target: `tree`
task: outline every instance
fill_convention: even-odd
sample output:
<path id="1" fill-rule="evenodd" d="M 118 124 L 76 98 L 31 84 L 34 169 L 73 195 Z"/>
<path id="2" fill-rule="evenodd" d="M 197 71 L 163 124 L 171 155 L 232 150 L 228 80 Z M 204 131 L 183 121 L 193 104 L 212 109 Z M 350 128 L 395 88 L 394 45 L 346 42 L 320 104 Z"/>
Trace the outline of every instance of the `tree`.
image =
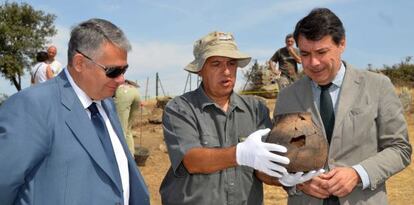
<path id="1" fill-rule="evenodd" d="M 26 3 L 10 3 L 6 2 L 0 6 L 0 70 L 3 76 L 10 81 L 10 83 L 14 85 L 18 91 L 21 90 L 21 78 L 24 74 L 26 69 L 28 72 L 33 63 L 37 52 L 44 49 L 44 45 L 48 42 L 47 38 L 56 34 L 56 30 L 53 24 L 56 16 L 52 14 L 47 14 L 40 10 L 36 10 L 30 5 Z"/>
<path id="2" fill-rule="evenodd" d="M 253 82 L 256 81 L 257 77 L 258 79 L 259 77 L 258 73 L 260 69 L 260 65 L 258 63 L 256 59 L 255 59 L 253 64 L 250 69 L 246 70 L 248 71 L 244 73 L 244 77 L 246 81 L 246 83 L 244 87 L 243 88 L 244 91 L 245 89 L 248 84 Z"/>
<path id="3" fill-rule="evenodd" d="M 258 60 L 254 60 L 254 64 L 244 73 L 244 78 L 246 79 L 246 83 L 243 89 L 244 90 L 248 87 L 247 89 L 257 90 L 265 85 L 270 84 L 272 80 L 274 77 L 271 72 L 270 73 L 269 67 L 267 64 L 263 65 L 261 65 L 256 61 Z"/>

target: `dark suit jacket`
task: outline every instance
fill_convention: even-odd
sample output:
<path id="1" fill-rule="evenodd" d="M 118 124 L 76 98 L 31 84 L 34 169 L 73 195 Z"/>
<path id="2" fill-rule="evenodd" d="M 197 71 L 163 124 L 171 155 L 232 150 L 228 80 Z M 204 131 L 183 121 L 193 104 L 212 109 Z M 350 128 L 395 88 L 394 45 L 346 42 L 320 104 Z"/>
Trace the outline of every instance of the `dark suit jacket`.
<path id="1" fill-rule="evenodd" d="M 386 179 L 400 171 L 410 164 L 412 149 L 408 139 L 407 125 L 403 113 L 403 109 L 390 80 L 386 76 L 367 71 L 355 70 L 349 65 L 345 63 L 346 71 L 339 97 L 339 102 L 335 118 L 335 123 L 326 166 L 330 169 L 339 166 L 351 166 L 359 164 L 366 170 L 370 181 L 370 186 L 364 190 L 358 185 L 350 194 L 340 199 L 341 204 L 373 204 L 378 205 L 387 203 L 385 184 Z M 317 107 L 313 100 L 310 77 L 305 77 L 288 87 L 283 89 L 278 97 L 274 115 L 296 112 L 311 112 L 313 122 L 323 130 L 323 124 Z M 288 204 L 322 204 L 322 200 L 303 194 L 289 196 Z"/>
<path id="2" fill-rule="evenodd" d="M 65 72 L 61 72 L 57 77 L 39 85 L 26 89 L 14 95 L 0 107 L 0 204 L 5 205 L 12 204 L 73 205 L 88 204 L 86 205 L 123 204 L 122 185 L 116 182 L 111 173 L 111 168 L 95 130 L 89 118 L 66 76 Z M 142 177 L 126 145 L 121 126 L 117 117 L 112 99 L 109 98 L 101 101 L 127 156 L 130 178 L 130 204 L 149 204 L 149 194 Z"/>

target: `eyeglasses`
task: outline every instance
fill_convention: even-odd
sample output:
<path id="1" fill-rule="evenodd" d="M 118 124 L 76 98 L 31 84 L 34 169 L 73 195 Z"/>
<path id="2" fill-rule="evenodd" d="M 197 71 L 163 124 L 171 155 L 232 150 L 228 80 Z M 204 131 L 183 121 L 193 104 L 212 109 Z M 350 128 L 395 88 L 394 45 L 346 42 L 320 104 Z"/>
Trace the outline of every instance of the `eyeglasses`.
<path id="1" fill-rule="evenodd" d="M 128 65 L 122 66 L 118 66 L 108 67 L 96 62 L 91 58 L 83 53 L 76 49 L 75 51 L 80 54 L 84 57 L 92 62 L 104 70 L 107 77 L 110 78 L 115 78 L 125 73 L 128 67 Z"/>

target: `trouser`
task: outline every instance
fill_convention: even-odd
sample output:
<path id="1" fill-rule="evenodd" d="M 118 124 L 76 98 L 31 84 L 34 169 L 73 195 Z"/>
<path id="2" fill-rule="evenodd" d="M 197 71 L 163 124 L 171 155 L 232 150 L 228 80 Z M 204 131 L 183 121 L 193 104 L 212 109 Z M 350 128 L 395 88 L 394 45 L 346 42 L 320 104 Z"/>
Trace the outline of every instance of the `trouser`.
<path id="1" fill-rule="evenodd" d="M 139 93 L 137 88 L 132 86 L 119 86 L 116 93 L 115 99 L 114 99 L 119 118 L 122 126 L 126 141 L 126 142 L 131 153 L 134 154 L 135 150 L 134 142 L 132 130 L 132 123 L 134 119 L 134 113 L 138 112 L 140 108 L 140 102 Z"/>
<path id="2" fill-rule="evenodd" d="M 324 205 L 340 205 L 340 203 L 338 197 L 332 195 L 331 194 L 328 198 L 324 199 L 323 204 Z"/>

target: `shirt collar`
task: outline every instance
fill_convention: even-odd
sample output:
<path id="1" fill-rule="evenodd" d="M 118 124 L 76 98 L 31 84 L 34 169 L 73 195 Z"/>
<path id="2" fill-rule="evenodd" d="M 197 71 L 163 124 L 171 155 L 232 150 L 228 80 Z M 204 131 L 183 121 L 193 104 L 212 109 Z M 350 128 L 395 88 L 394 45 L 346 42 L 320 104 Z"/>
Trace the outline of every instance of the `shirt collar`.
<path id="1" fill-rule="evenodd" d="M 333 85 L 335 85 L 335 87 L 340 88 L 343 82 L 345 75 L 345 66 L 343 62 L 341 62 L 341 65 L 340 69 L 336 75 L 332 82 Z M 312 85 L 315 89 L 316 88 L 320 89 L 318 84 L 312 80 L 311 79 Z"/>
<path id="2" fill-rule="evenodd" d="M 81 103 L 84 108 L 85 109 L 86 109 L 94 102 L 95 102 L 100 105 L 101 103 L 101 101 L 93 101 L 80 87 L 76 84 L 68 71 L 68 68 L 65 68 L 64 71 L 68 79 L 70 84 L 74 90 Z"/>
<path id="3" fill-rule="evenodd" d="M 214 103 L 206 94 L 203 88 L 203 84 L 201 83 L 200 85 L 195 92 L 196 92 L 199 98 L 199 101 L 202 109 L 204 110 L 205 107 L 213 105 L 214 106 L 218 108 L 220 107 Z M 240 110 L 244 111 L 245 109 L 242 102 L 241 97 L 233 91 L 231 95 L 230 94 L 229 111 L 231 111 L 236 108 L 240 109 Z"/>
<path id="4" fill-rule="evenodd" d="M 343 62 L 341 62 L 341 66 L 340 69 L 332 82 L 335 85 L 340 88 L 343 82 L 345 74 L 345 66 Z"/>

